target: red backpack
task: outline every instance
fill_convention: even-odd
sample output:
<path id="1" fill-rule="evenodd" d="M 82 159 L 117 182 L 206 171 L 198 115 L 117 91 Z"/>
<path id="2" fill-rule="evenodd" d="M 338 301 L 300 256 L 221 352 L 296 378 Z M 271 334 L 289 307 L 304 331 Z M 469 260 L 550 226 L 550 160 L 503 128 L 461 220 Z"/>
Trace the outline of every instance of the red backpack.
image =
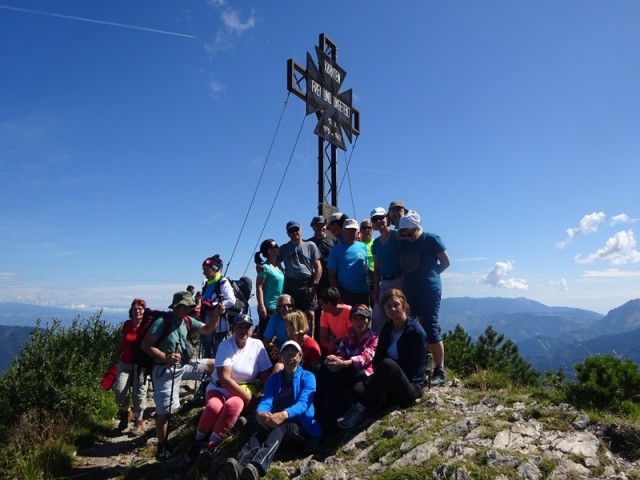
<path id="1" fill-rule="evenodd" d="M 133 360 L 135 364 L 151 373 L 153 365 L 156 360 L 150 356 L 143 350 L 141 345 L 143 340 L 151 326 L 157 319 L 162 318 L 163 322 L 162 332 L 158 339 L 153 345 L 156 346 L 166 339 L 171 332 L 171 324 L 173 320 L 172 312 L 165 312 L 146 308 L 141 323 L 136 332 L 136 338 L 133 344 Z M 189 332 L 191 331 L 191 322 L 187 320 L 186 325 Z"/>

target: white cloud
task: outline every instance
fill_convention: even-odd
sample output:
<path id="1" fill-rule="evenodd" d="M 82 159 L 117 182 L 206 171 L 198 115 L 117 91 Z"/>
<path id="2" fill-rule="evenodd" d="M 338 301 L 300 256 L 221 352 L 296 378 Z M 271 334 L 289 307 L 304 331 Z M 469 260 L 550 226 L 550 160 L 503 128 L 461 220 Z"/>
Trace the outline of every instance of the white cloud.
<path id="1" fill-rule="evenodd" d="M 640 278 L 640 271 L 626 271 L 614 268 L 610 269 L 598 270 L 589 270 L 585 271 L 582 275 L 583 278 Z"/>
<path id="2" fill-rule="evenodd" d="M 560 291 L 569 291 L 568 283 L 565 278 L 562 278 L 558 280 L 553 280 L 549 282 L 550 285 L 557 288 Z"/>
<path id="3" fill-rule="evenodd" d="M 578 227 L 570 228 L 566 229 L 567 238 L 563 241 L 557 243 L 557 248 L 564 249 L 569 244 L 578 236 L 591 234 L 596 232 L 599 224 L 605 220 L 606 215 L 602 212 L 595 212 L 585 215 L 580 221 Z"/>
<path id="4" fill-rule="evenodd" d="M 482 276 L 479 280 L 479 283 L 487 284 L 495 287 L 520 290 L 527 290 L 529 287 L 527 281 L 523 279 L 511 278 L 505 278 L 508 272 L 514 269 L 513 264 L 509 261 L 505 262 L 498 262 L 491 268 L 487 274 Z"/>
<path id="5" fill-rule="evenodd" d="M 207 0 L 207 3 L 212 6 L 216 7 L 220 7 L 224 5 L 225 4 L 225 0 Z"/>
<path id="6" fill-rule="evenodd" d="M 632 263 L 640 263 L 640 253 L 635 249 L 636 243 L 633 232 L 631 229 L 624 231 L 620 231 L 608 239 L 605 246 L 584 258 L 580 255 L 573 257 L 576 263 L 581 264 L 592 263 L 598 261 L 607 261 L 614 265 L 622 265 Z"/>
<path id="7" fill-rule="evenodd" d="M 210 53 L 216 53 L 222 51 L 228 50 L 234 47 L 238 38 L 255 27 L 257 23 L 257 17 L 253 11 L 244 21 L 241 17 L 238 11 L 227 7 L 221 14 L 221 18 L 223 23 L 223 27 L 215 33 L 213 41 L 209 43 L 205 44 L 205 49 Z"/>
<path id="8" fill-rule="evenodd" d="M 227 86 L 218 80 L 213 79 L 208 82 L 209 92 L 215 97 L 216 97 L 223 93 L 227 90 Z"/>
<path id="9" fill-rule="evenodd" d="M 635 218 L 630 218 L 627 214 L 623 213 L 622 214 L 616 215 L 611 218 L 610 223 L 611 227 L 619 224 L 632 223 L 636 222 L 638 220 Z"/>
<path id="10" fill-rule="evenodd" d="M 226 27 L 233 32 L 242 33 L 256 26 L 256 18 L 253 12 L 251 14 L 244 23 L 240 18 L 238 11 L 230 9 L 223 11 L 221 16 L 225 26 Z"/>

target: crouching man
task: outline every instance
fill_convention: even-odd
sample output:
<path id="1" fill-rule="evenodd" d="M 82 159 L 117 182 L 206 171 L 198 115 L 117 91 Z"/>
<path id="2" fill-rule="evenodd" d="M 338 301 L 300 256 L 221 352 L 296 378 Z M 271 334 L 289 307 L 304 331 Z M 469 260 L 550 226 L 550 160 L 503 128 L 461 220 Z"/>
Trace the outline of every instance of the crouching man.
<path id="1" fill-rule="evenodd" d="M 219 318 L 225 311 L 224 306 L 220 304 L 212 310 L 213 319 L 207 325 L 187 315 L 196 305 L 192 295 L 186 291 L 174 293 L 172 304 L 168 307 L 172 310 L 152 324 L 142 342 L 141 349 L 154 359 L 152 374 L 156 412 L 156 431 L 158 442 L 156 456 L 157 460 L 164 460 L 170 456 L 167 446 L 169 417 L 179 408 L 179 392 L 181 379 L 198 380 L 214 371 L 214 359 L 192 359 L 192 349 L 188 341 L 188 333 L 194 331 L 202 335 L 211 335 L 215 330 Z"/>

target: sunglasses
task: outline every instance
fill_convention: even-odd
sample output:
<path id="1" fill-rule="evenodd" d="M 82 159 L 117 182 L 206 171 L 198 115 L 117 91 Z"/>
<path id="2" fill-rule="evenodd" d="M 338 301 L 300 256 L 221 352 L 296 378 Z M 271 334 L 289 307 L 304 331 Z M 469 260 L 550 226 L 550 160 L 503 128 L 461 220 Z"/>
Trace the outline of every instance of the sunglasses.
<path id="1" fill-rule="evenodd" d="M 376 216 L 371 218 L 372 222 L 376 222 L 384 220 L 386 218 L 383 216 Z"/>
<path id="2" fill-rule="evenodd" d="M 291 304 L 280 304 L 276 306 L 279 308 L 293 308 L 293 305 Z"/>
<path id="3" fill-rule="evenodd" d="M 290 352 L 284 352 L 281 354 L 284 360 L 285 359 L 291 359 L 296 358 L 299 352 L 294 352 L 288 351 Z"/>
<path id="4" fill-rule="evenodd" d="M 296 227 L 292 228 L 291 228 L 286 232 L 289 234 L 291 234 L 296 233 L 300 231 L 300 228 Z"/>
<path id="5" fill-rule="evenodd" d="M 415 231 L 412 231 L 404 233 L 399 233 L 399 237 L 404 239 L 405 238 L 410 238 L 414 236 L 415 235 Z"/>

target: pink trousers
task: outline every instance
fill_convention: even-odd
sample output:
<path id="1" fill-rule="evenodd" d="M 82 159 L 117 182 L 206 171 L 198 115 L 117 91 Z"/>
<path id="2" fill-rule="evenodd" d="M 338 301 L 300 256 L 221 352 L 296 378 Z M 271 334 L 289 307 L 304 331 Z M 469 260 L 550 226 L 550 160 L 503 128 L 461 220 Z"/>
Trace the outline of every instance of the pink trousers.
<path id="1" fill-rule="evenodd" d="M 238 396 L 232 396 L 227 398 L 219 391 L 214 389 L 207 392 L 205 409 L 202 414 L 197 427 L 198 432 L 209 434 L 212 433 L 216 435 L 222 439 L 230 429 L 234 426 L 244 407 L 244 401 Z"/>

